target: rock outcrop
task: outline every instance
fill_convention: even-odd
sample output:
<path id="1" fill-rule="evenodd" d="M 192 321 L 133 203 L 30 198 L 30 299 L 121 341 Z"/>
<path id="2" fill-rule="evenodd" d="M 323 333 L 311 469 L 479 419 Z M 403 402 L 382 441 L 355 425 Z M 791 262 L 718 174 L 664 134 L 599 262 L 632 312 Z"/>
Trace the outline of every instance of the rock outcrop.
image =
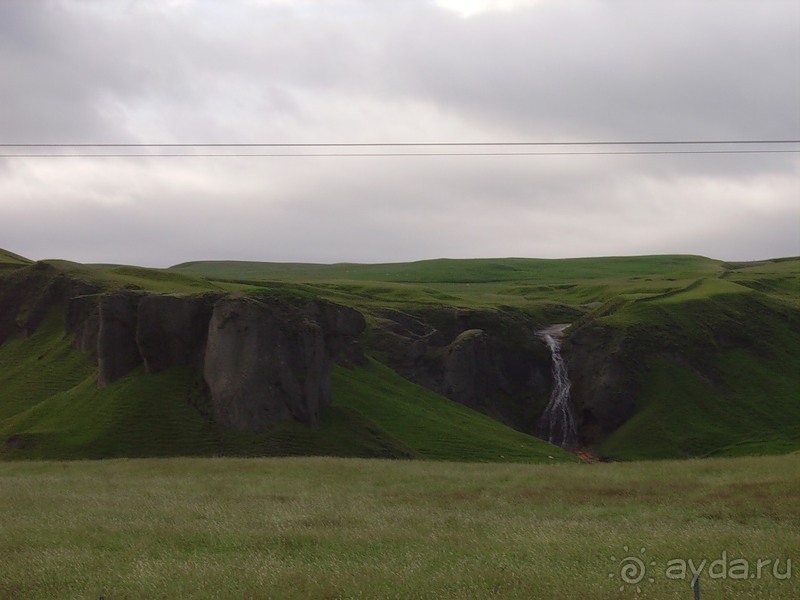
<path id="1" fill-rule="evenodd" d="M 73 336 L 75 348 L 83 352 L 89 353 L 96 361 L 98 345 L 98 337 L 100 325 L 99 302 L 98 295 L 82 295 L 70 298 L 66 303 L 65 314 L 65 328 L 67 334 Z"/>
<path id="2" fill-rule="evenodd" d="M 431 308 L 411 314 L 392 309 L 377 309 L 373 314 L 377 319 L 365 338 L 370 351 L 406 378 L 499 420 L 521 431 L 532 433 L 536 430 L 536 420 L 547 401 L 551 384 L 550 355 L 546 345 L 534 334 L 542 325 L 519 311 L 483 311 L 446 308 Z"/>
<path id="3" fill-rule="evenodd" d="M 364 317 L 357 310 L 323 301 L 260 299 L 219 294 L 189 295 L 163 295 L 137 291 L 118 291 L 72 298 L 67 302 L 67 330 L 74 335 L 76 348 L 95 353 L 98 365 L 98 386 L 107 386 L 142 365 L 146 374 L 157 373 L 176 366 L 187 365 L 197 369 L 207 386 L 214 418 L 219 423 L 243 431 L 264 432 L 283 420 L 292 419 L 313 426 L 319 424 L 320 410 L 331 403 L 330 374 L 336 360 L 348 365 L 364 361 L 358 339 L 365 326 Z"/>
<path id="4" fill-rule="evenodd" d="M 577 419 L 583 444 L 591 446 L 599 443 L 631 417 L 635 411 L 635 399 L 638 395 L 637 378 L 634 372 L 642 360 L 642 356 L 637 354 L 637 345 L 625 337 L 624 333 L 613 328 L 598 326 L 590 321 L 577 328 L 566 341 L 564 346 L 571 380 L 571 397 L 577 412 Z"/>
<path id="5" fill-rule="evenodd" d="M 546 346 L 534 335 L 538 324 L 519 311 L 476 311 L 450 307 L 426 308 L 413 314 L 388 307 L 372 309 L 373 324 L 364 340 L 359 341 L 366 322 L 361 312 L 329 302 L 287 297 L 249 297 L 218 293 L 179 295 L 158 294 L 137 290 L 103 291 L 93 285 L 75 279 L 42 262 L 6 274 L 0 290 L 0 343 L 8 336 L 23 337 L 33 332 L 52 306 L 64 305 L 65 327 L 76 348 L 93 356 L 98 363 L 98 386 L 108 386 L 138 367 L 150 375 L 182 364 L 196 369 L 209 393 L 204 409 L 220 423 L 246 431 L 263 431 L 288 418 L 312 425 L 319 423 L 320 409 L 331 402 L 330 373 L 334 362 L 350 366 L 364 361 L 361 343 L 367 343 L 371 353 L 409 379 L 526 432 L 534 432 L 536 420 L 547 399 L 550 385 L 550 358 Z"/>
<path id="6" fill-rule="evenodd" d="M 291 310 L 286 307 L 266 305 L 247 298 L 221 300 L 215 306 L 208 329 L 208 340 L 203 373 L 210 390 L 215 418 L 220 423 L 245 431 L 262 431 L 283 420 L 292 419 L 312 425 L 318 424 L 320 408 L 331 403 L 329 384 L 332 354 L 326 344 L 322 327 L 305 312 Z"/>
<path id="7" fill-rule="evenodd" d="M 479 408 L 500 389 L 507 387 L 500 372 L 494 340 L 483 329 L 470 329 L 460 334 L 446 349 L 444 365 L 443 388 L 445 395 L 472 408 Z"/>
<path id="8" fill-rule="evenodd" d="M 67 276 L 48 263 L 38 262 L 3 275 L 0 281 L 0 344 L 10 337 L 28 337 L 37 329 L 53 306 L 62 305 L 71 298 L 82 295 L 95 293 L 100 289 L 93 284 Z"/>
<path id="9" fill-rule="evenodd" d="M 219 297 L 214 295 L 204 295 L 182 296 L 148 294 L 142 297 L 138 304 L 137 312 L 136 344 L 147 374 L 152 374 L 160 372 L 177 365 L 187 365 L 198 368 L 202 367 L 206 341 L 214 303 Z"/>
<path id="10" fill-rule="evenodd" d="M 138 305 L 142 295 L 135 292 L 122 292 L 99 296 L 99 325 L 97 335 L 98 385 L 104 386 L 114 382 L 141 364 L 142 358 L 136 340 Z"/>

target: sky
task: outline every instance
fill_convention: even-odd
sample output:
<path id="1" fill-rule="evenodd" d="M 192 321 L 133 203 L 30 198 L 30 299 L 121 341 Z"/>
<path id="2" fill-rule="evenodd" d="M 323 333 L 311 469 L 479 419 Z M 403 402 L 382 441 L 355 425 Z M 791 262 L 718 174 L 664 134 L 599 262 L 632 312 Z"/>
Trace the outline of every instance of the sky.
<path id="1" fill-rule="evenodd" d="M 501 145 L 515 143 L 800 140 L 800 0 L 229 0 L 3 0 L 0 9 L 0 247 L 28 257 L 163 267 L 186 261 L 213 259 L 309 262 L 397 262 L 444 257 L 567 257 L 654 254 L 698 254 L 724 260 L 750 260 L 800 255 L 800 144 L 694 145 Z M 309 144 L 305 146 L 78 147 L 74 144 Z M 320 146 L 316 144 L 412 144 L 493 143 L 488 146 Z M 640 153 L 663 151 L 725 150 L 736 153 Z M 211 156 L 207 154 L 277 154 L 283 156 Z M 86 154 L 140 154 L 145 156 L 90 157 Z M 23 147 L 10 144 L 55 144 L 59 147 Z"/>

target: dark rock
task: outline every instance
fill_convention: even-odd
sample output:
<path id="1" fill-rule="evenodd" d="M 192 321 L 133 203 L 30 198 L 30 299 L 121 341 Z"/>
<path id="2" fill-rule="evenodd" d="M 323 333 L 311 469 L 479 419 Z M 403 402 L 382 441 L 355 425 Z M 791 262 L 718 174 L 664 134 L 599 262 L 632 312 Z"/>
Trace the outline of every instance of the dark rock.
<path id="1" fill-rule="evenodd" d="M 7 438 L 4 444 L 4 448 L 7 450 L 17 450 L 25 448 L 25 439 L 23 436 L 15 434 Z"/>
<path id="2" fill-rule="evenodd" d="M 501 386 L 502 382 L 495 358 L 496 352 L 490 337 L 482 329 L 470 329 L 460 334 L 450 345 L 446 352 L 443 385 L 444 394 L 450 398 L 468 406 L 475 408 L 485 404 Z"/>
<path id="3" fill-rule="evenodd" d="M 375 317 L 366 337 L 370 352 L 409 380 L 478 410 L 528 434 L 534 431 L 536 420 L 544 407 L 551 384 L 550 355 L 545 345 L 534 333 L 543 325 L 532 321 L 525 313 L 511 309 L 500 311 L 487 311 L 434 307 L 414 314 L 383 308 L 371 311 Z"/>
<path id="4" fill-rule="evenodd" d="M 51 309 L 66 302 L 75 295 L 95 293 L 99 289 L 92 284 L 67 276 L 48 263 L 38 262 L 4 274 L 0 276 L 0 344 L 10 337 L 27 337 L 34 333 Z"/>
<path id="5" fill-rule="evenodd" d="M 220 423 L 245 431 L 263 431 L 289 418 L 314 426 L 319 422 L 320 409 L 331 403 L 330 374 L 335 359 L 348 366 L 366 361 L 357 339 L 365 327 L 364 315 L 353 309 L 322 301 L 299 301 L 294 303 L 273 299 L 261 301 L 243 297 L 224 297 L 219 294 L 193 295 L 161 295 L 136 291 L 117 291 L 104 294 L 76 296 L 66 303 L 66 328 L 78 349 L 96 353 L 99 370 L 98 386 L 109 385 L 143 363 L 148 375 L 179 365 L 193 366 L 202 375 L 208 390 L 214 418 Z"/>
<path id="6" fill-rule="evenodd" d="M 100 313 L 99 309 L 100 295 L 80 295 L 67 300 L 65 312 L 65 328 L 68 335 L 74 336 L 73 346 L 78 350 L 89 353 L 96 358 L 98 346 L 98 335 L 100 327 Z"/>
<path id="7" fill-rule="evenodd" d="M 187 365 L 202 368 L 206 339 L 214 301 L 219 297 L 212 296 L 196 296 L 158 295 L 151 294 L 142 297 L 138 305 L 136 340 L 139 353 L 143 360 L 146 372 L 150 374 L 157 373 L 177 365 Z"/>
<path id="8" fill-rule="evenodd" d="M 614 329 L 589 325 L 579 328 L 571 334 L 564 346 L 564 350 L 571 381 L 571 398 L 577 410 L 579 431 L 583 444 L 594 445 L 599 443 L 631 417 L 635 411 L 635 398 L 638 393 L 636 378 L 631 370 L 636 368 L 637 357 L 631 355 L 631 348 L 620 333 Z"/>
<path id="9" fill-rule="evenodd" d="M 203 375 L 210 391 L 215 418 L 219 423 L 244 431 L 266 431 L 283 420 L 292 419 L 311 425 L 318 425 L 321 408 L 330 404 L 330 374 L 333 364 L 333 354 L 326 345 L 324 328 L 307 312 L 294 307 L 272 303 L 266 304 L 247 298 L 225 298 L 215 304 L 209 328 Z M 345 319 L 341 324 L 345 331 L 354 324 Z"/>
<path id="10" fill-rule="evenodd" d="M 119 379 L 141 364 L 142 358 L 136 341 L 138 306 L 144 294 L 136 292 L 114 292 L 100 297 L 99 308 L 99 322 L 97 346 L 97 354 L 99 371 L 98 385 L 102 387 Z"/>
<path id="11" fill-rule="evenodd" d="M 31 306 L 37 304 L 39 299 L 46 291 L 54 276 L 53 274 L 45 272 L 34 264 L 0 276 L 0 344 L 13 337 L 25 337 L 27 329 L 29 329 L 28 318 Z"/>
<path id="12" fill-rule="evenodd" d="M 327 350 L 336 360 L 340 364 L 347 366 L 352 366 L 366 363 L 363 350 L 358 341 L 366 326 L 365 318 L 360 312 L 345 306 L 322 301 L 315 301 L 307 304 L 304 308 L 313 320 L 319 324 L 323 331 Z"/>

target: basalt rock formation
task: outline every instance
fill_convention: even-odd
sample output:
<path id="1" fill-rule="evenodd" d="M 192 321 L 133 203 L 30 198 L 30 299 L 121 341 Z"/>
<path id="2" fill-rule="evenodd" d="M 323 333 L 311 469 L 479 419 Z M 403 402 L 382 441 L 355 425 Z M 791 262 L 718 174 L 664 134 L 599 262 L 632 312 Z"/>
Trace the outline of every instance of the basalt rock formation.
<path id="1" fill-rule="evenodd" d="M 247 297 L 215 294 L 193 295 L 164 295 L 127 291 L 97 295 L 96 317 L 86 297 L 72 299 L 68 314 L 85 314 L 88 320 L 71 326 L 77 332 L 76 343 L 85 345 L 93 336 L 91 329 L 95 322 L 100 386 L 108 385 L 142 364 L 146 373 L 156 373 L 181 364 L 194 367 L 201 373 L 209 392 L 214 417 L 219 423 L 244 431 L 266 431 L 285 419 L 291 419 L 313 426 L 318 424 L 321 408 L 330 404 L 330 373 L 337 356 L 347 363 L 363 360 L 356 339 L 365 326 L 363 316 L 355 310 L 323 301 L 260 300 Z"/>
<path id="2" fill-rule="evenodd" d="M 552 382 L 549 350 L 534 332 L 542 326 L 523 313 L 515 311 L 485 311 L 441 308 L 424 310 L 411 314 L 392 309 L 380 309 L 372 312 L 376 318 L 367 335 L 368 349 L 405 377 L 453 400 L 480 411 L 525 433 L 534 433 L 536 421 L 546 401 Z"/>
<path id="3" fill-rule="evenodd" d="M 100 289 L 93 284 L 67 276 L 51 265 L 44 263 L 35 263 L 29 266 L 4 275 L 0 291 L 0 344 L 10 337 L 26 338 L 36 330 L 52 306 L 65 303 L 69 299 L 80 295 L 95 293 Z"/>
<path id="4" fill-rule="evenodd" d="M 568 367 L 571 378 L 571 394 L 578 411 L 577 416 L 583 444 L 592 445 L 599 443 L 629 419 L 636 411 L 635 400 L 639 392 L 637 378 L 633 372 L 641 360 L 641 356 L 637 356 L 635 344 L 626 339 L 624 334 L 614 329 L 601 327 L 590 323 L 576 329 L 568 338 L 565 345 Z"/>
<path id="5" fill-rule="evenodd" d="M 355 310 L 327 303 L 313 302 L 300 306 L 265 303 L 248 298 L 223 298 L 215 302 L 209 324 L 203 371 L 213 402 L 214 416 L 218 422 L 245 431 L 261 431 L 282 420 L 292 419 L 312 425 L 318 424 L 321 408 L 331 403 L 330 374 L 336 355 L 342 356 L 351 361 L 358 358 L 357 338 L 364 327 L 363 316 Z"/>
<path id="6" fill-rule="evenodd" d="M 192 367 L 201 376 L 216 422 L 244 431 L 263 432 L 288 418 L 313 426 L 319 424 L 320 410 L 331 402 L 330 375 L 335 362 L 353 366 L 365 360 L 357 339 L 365 328 L 365 319 L 357 310 L 325 301 L 298 298 L 252 297 L 219 293 L 189 294 L 159 294 L 137 290 L 104 291 L 94 285 L 66 276 L 50 265 L 37 263 L 6 276 L 0 290 L 0 343 L 10 337 L 28 337 L 52 309 L 63 306 L 66 334 L 73 336 L 74 347 L 94 357 L 98 367 L 98 387 L 108 386 L 140 366 L 147 376 L 178 366 Z"/>
<path id="7" fill-rule="evenodd" d="M 495 359 L 497 355 L 496 340 L 481 329 L 469 329 L 458 335 L 447 347 L 444 353 L 443 391 L 445 395 L 473 408 L 481 407 L 485 399 L 490 397 L 507 385 L 499 364 Z"/>
<path id="8" fill-rule="evenodd" d="M 549 350 L 534 333 L 542 325 L 519 311 L 480 311 L 447 307 L 422 309 L 414 314 L 391 308 L 372 308 L 371 326 L 365 336 L 365 317 L 357 310 L 327 301 L 291 297 L 234 295 L 225 293 L 161 294 L 134 289 L 109 291 L 67 275 L 51 264 L 37 263 L 6 275 L 0 294 L 0 343 L 9 336 L 24 337 L 35 331 L 49 309 L 63 306 L 66 333 L 73 337 L 75 347 L 93 357 L 98 367 L 98 386 L 108 386 L 139 367 L 148 376 L 180 365 L 194 368 L 207 395 L 209 416 L 219 423 L 243 431 L 267 431 L 283 420 L 294 420 L 314 426 L 319 423 L 321 409 L 331 403 L 330 376 L 334 364 L 353 365 L 365 362 L 362 346 L 406 378 L 527 433 L 533 433 L 552 384 Z"/>

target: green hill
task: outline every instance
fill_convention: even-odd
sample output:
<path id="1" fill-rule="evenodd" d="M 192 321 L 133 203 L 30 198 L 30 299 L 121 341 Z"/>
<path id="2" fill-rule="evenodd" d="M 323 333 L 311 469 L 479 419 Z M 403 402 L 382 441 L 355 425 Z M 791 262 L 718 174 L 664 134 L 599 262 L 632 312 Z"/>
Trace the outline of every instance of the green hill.
<path id="1" fill-rule="evenodd" d="M 546 461 L 570 459 L 564 451 L 492 419 L 487 414 L 529 433 L 545 402 L 549 354 L 532 333 L 548 323 L 572 322 L 564 345 L 585 449 L 617 459 L 780 453 L 800 450 L 800 258 L 729 264 L 697 256 L 656 256 L 545 260 L 524 258 L 439 260 L 383 265 L 250 263 L 225 261 L 187 263 L 166 269 L 49 261 L 34 263 L 7 251 L 0 253 L 0 379 L 0 456 L 7 458 L 95 458 L 113 456 L 244 455 L 303 455 L 376 456 L 485 461 Z M 203 380 L 193 368 L 179 367 L 149 376 L 139 369 L 106 387 L 97 388 L 97 367 L 91 356 L 76 350 L 65 325 L 65 305 L 48 290 L 72 288 L 82 294 L 124 290 L 169 294 L 232 294 L 302 303 L 320 298 L 358 308 L 368 323 L 360 342 L 370 358 L 365 364 L 335 367 L 332 377 L 333 404 L 323 411 L 318 429 L 287 421 L 265 434 L 243 433 L 218 425 L 211 416 Z M 461 361 L 477 372 L 472 386 L 493 386 L 471 409 L 442 395 L 447 361 L 459 333 L 467 328 L 489 332 L 488 350 L 470 349 Z M 540 361 L 532 371 L 528 361 Z"/>
<path id="2" fill-rule="evenodd" d="M 23 266 L 31 264 L 33 262 L 28 259 L 8 251 L 0 249 L 0 274 L 11 271 Z"/>
<path id="3" fill-rule="evenodd" d="M 599 321 L 617 330 L 617 335 L 634 339 L 627 351 L 630 355 L 630 377 L 638 382 L 636 413 L 603 443 L 602 452 L 614 458 L 652 458 L 750 454 L 774 454 L 792 451 L 800 447 L 800 312 L 780 294 L 776 296 L 759 292 L 734 282 L 738 278 L 704 280 L 682 292 L 651 300 L 632 303 Z"/>
<path id="4" fill-rule="evenodd" d="M 18 255 L 6 250 L 0 249 L 0 263 L 17 264 L 23 265 L 32 263 L 32 261 L 19 255 Z"/>
<path id="5" fill-rule="evenodd" d="M 436 259 L 405 263 L 367 264 L 350 263 L 328 264 L 248 262 L 236 261 L 206 261 L 185 263 L 171 267 L 171 271 L 222 279 L 246 279 L 307 281 L 330 281 L 334 280 L 409 283 L 490 283 L 516 281 L 559 281 L 567 279 L 605 279 L 623 277 L 649 276 L 687 272 L 722 272 L 722 263 L 702 257 L 676 255 L 672 256 L 653 256 L 559 259 L 504 258 L 496 259 Z"/>

